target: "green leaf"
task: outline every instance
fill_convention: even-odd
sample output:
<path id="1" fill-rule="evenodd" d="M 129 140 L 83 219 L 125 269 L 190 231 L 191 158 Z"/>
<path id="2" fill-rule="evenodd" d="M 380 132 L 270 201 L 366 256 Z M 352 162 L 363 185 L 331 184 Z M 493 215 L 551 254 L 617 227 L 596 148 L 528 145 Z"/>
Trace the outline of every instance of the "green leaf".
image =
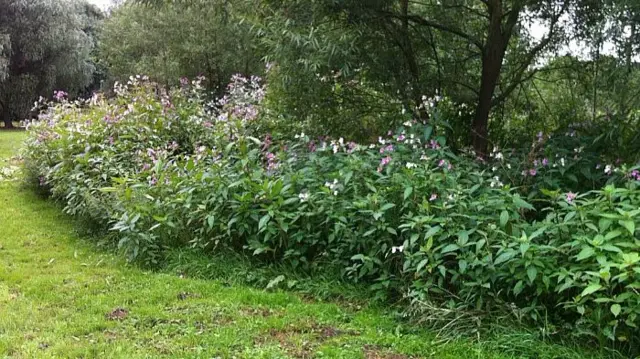
<path id="1" fill-rule="evenodd" d="M 258 229 L 261 230 L 264 228 L 271 218 L 272 217 L 268 214 L 265 214 L 259 221 L 259 225 Z"/>
<path id="2" fill-rule="evenodd" d="M 460 273 L 465 273 L 465 272 L 467 268 L 468 264 L 466 260 L 461 260 L 458 262 Z"/>
<path id="3" fill-rule="evenodd" d="M 614 230 L 614 231 L 609 232 L 604 236 L 605 240 L 610 240 L 615 238 L 621 235 L 622 233 L 622 232 L 618 230 Z"/>
<path id="4" fill-rule="evenodd" d="M 521 293 L 524 287 L 523 282 L 521 279 L 520 281 L 518 281 L 514 287 L 513 291 L 515 295 L 517 295 Z"/>
<path id="5" fill-rule="evenodd" d="M 442 255 L 443 254 L 448 253 L 458 250 L 460 247 L 456 244 L 450 244 L 446 246 L 441 250 Z"/>
<path id="6" fill-rule="evenodd" d="M 623 226 L 629 231 L 631 235 L 634 235 L 635 231 L 635 222 L 632 220 L 621 220 L 620 219 L 619 224 Z"/>
<path id="7" fill-rule="evenodd" d="M 462 231 L 458 233 L 458 245 L 462 247 L 466 245 L 469 240 L 469 235 L 467 231 Z"/>
<path id="8" fill-rule="evenodd" d="M 535 208 L 529 203 L 525 201 L 518 196 L 515 196 L 513 199 L 513 203 L 519 208 L 523 208 L 531 210 L 535 210 Z"/>
<path id="9" fill-rule="evenodd" d="M 359 260 L 364 262 L 365 258 L 366 257 L 362 254 L 357 254 L 353 256 L 352 255 L 351 260 Z"/>
<path id="10" fill-rule="evenodd" d="M 537 275 L 537 268 L 534 266 L 532 265 L 527 268 L 527 274 L 530 282 L 533 282 L 535 279 Z"/>
<path id="11" fill-rule="evenodd" d="M 283 275 L 279 275 L 268 283 L 266 287 L 266 289 L 270 289 L 276 286 L 280 283 L 285 280 L 285 276 Z"/>
<path id="12" fill-rule="evenodd" d="M 576 212 L 574 211 L 567 213 L 564 218 L 563 223 L 567 223 L 576 216 Z"/>
<path id="13" fill-rule="evenodd" d="M 500 215 L 500 227 L 504 228 L 508 222 L 509 218 L 509 213 L 505 210 L 503 210 Z"/>
<path id="14" fill-rule="evenodd" d="M 494 265 L 498 265 L 507 261 L 511 259 L 515 256 L 515 252 L 510 250 L 502 252 L 496 259 L 495 258 Z"/>
<path id="15" fill-rule="evenodd" d="M 583 297 L 589 295 L 598 291 L 602 289 L 604 287 L 598 283 L 593 283 L 584 289 L 582 293 L 579 295 Z"/>
<path id="16" fill-rule="evenodd" d="M 395 207 L 395 204 L 391 203 L 386 203 L 388 204 L 383 205 L 380 210 L 384 212 L 384 211 L 388 211 L 387 210 L 392 208 Z"/>
<path id="17" fill-rule="evenodd" d="M 422 259 L 424 260 L 420 261 L 416 268 L 416 272 L 418 272 L 422 269 L 423 269 L 426 264 L 428 263 L 428 259 Z"/>
<path id="18" fill-rule="evenodd" d="M 430 238 L 436 234 L 441 230 L 441 228 L 440 226 L 436 226 L 430 228 L 425 235 L 425 238 Z"/>
<path id="19" fill-rule="evenodd" d="M 595 254 L 595 250 L 591 247 L 586 247 L 581 250 L 581 252 L 577 255 L 576 259 L 579 261 L 586 259 L 594 255 Z"/>
<path id="20" fill-rule="evenodd" d="M 620 315 L 621 309 L 622 309 L 620 304 L 613 304 L 610 308 L 610 310 L 614 316 L 614 317 L 618 317 L 619 313 Z"/>
<path id="21" fill-rule="evenodd" d="M 410 195 L 411 195 L 413 191 L 413 187 L 409 187 L 405 188 L 403 197 L 405 201 Z"/>

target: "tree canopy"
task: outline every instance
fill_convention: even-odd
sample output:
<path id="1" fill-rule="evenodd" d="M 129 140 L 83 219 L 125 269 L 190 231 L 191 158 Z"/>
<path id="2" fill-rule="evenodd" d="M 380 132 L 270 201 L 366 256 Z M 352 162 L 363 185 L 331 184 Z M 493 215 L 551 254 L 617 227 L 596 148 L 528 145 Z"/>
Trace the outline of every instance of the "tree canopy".
<path id="1" fill-rule="evenodd" d="M 0 116 L 6 127 L 11 127 L 14 120 L 21 120 L 27 115 L 35 100 L 40 96 L 51 96 L 54 90 L 64 90 L 72 94 L 81 91 L 92 82 L 95 67 L 91 59 L 91 52 L 94 45 L 92 34 L 96 21 L 102 17 L 101 11 L 86 2 L 71 0 L 66 1 L 24 0 L 0 0 Z"/>

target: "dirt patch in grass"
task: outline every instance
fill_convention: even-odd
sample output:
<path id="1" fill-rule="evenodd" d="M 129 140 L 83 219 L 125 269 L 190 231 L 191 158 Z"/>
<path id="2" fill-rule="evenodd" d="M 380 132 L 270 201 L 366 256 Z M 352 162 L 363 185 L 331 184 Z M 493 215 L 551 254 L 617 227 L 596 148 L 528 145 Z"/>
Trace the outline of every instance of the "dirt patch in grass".
<path id="1" fill-rule="evenodd" d="M 280 329 L 272 328 L 258 338 L 254 338 L 254 345 L 259 346 L 263 346 L 270 343 L 278 343 L 280 348 L 290 356 L 302 359 L 314 357 L 317 348 L 325 341 L 341 336 L 357 336 L 361 335 L 358 331 L 340 329 L 332 326 L 320 325 L 317 323 L 313 322 L 309 324 L 295 325 Z"/>
<path id="2" fill-rule="evenodd" d="M 121 320 L 125 319 L 128 315 L 128 311 L 126 309 L 120 308 L 116 308 L 110 312 L 105 315 L 105 317 L 109 320 Z"/>
<path id="3" fill-rule="evenodd" d="M 364 358 L 367 359 L 413 359 L 415 358 L 403 354 L 393 353 L 393 352 L 375 345 L 364 345 L 363 350 Z"/>
<path id="4" fill-rule="evenodd" d="M 239 308 L 239 312 L 242 316 L 253 317 L 259 316 L 265 318 L 277 316 L 282 316 L 282 311 L 271 308 L 263 307 L 250 307 L 246 306 Z"/>

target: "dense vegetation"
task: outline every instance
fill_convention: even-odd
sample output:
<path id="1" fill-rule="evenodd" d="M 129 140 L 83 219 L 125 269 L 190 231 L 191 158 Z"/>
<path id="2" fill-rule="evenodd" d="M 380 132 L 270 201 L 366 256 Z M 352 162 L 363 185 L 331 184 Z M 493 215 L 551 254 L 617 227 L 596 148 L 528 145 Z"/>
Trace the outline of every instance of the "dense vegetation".
<path id="1" fill-rule="evenodd" d="M 0 6 L 0 121 L 7 127 L 12 127 L 12 122 L 22 120 L 28 116 L 35 101 L 41 96 L 50 97 L 54 90 L 64 89 L 73 95 L 83 93 L 93 83 L 99 81 L 99 73 L 91 56 L 95 43 L 95 33 L 97 24 L 103 16 L 102 12 L 94 6 L 84 1 L 27 1 L 1 0 Z"/>
<path id="2" fill-rule="evenodd" d="M 37 107 L 46 109 L 30 125 L 24 158 L 29 182 L 64 204 L 65 211 L 105 228 L 128 258 L 157 268 L 175 248 L 193 247 L 208 253 L 229 249 L 253 256 L 257 262 L 284 264 L 306 274 L 333 273 L 344 280 L 365 284 L 377 299 L 400 303 L 413 318 L 434 319 L 434 308 L 446 308 L 446 313 L 505 313 L 525 323 L 541 327 L 546 335 L 574 336 L 633 355 L 638 354 L 640 314 L 640 201 L 638 61 L 640 7 L 632 1 L 456 1 L 452 3 L 393 1 L 288 1 L 132 2 L 118 7 L 105 19 L 98 36 L 97 62 L 115 85 L 82 101 L 57 91 L 54 102 L 37 102 Z M 568 43 L 579 41 L 586 55 L 561 55 Z M 272 280 L 271 286 L 286 285 L 285 275 Z M 534 23 L 543 27 L 542 35 L 529 29 Z"/>

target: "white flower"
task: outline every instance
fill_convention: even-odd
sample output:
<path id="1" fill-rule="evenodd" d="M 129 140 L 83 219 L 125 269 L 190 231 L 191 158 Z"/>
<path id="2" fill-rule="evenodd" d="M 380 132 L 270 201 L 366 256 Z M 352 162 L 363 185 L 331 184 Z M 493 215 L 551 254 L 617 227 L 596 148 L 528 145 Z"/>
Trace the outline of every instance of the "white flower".
<path id="1" fill-rule="evenodd" d="M 497 170 L 497 166 L 496 168 L 495 166 L 490 169 L 494 172 Z"/>
<path id="2" fill-rule="evenodd" d="M 604 171 L 605 174 L 611 174 L 612 170 L 612 169 L 611 165 L 606 165 Z"/>
<path id="3" fill-rule="evenodd" d="M 407 121 L 402 124 L 407 127 L 412 127 L 412 125 L 411 121 Z"/>
<path id="4" fill-rule="evenodd" d="M 500 152 L 498 152 L 495 156 L 496 159 L 502 160 L 504 158 L 502 153 Z"/>
<path id="5" fill-rule="evenodd" d="M 392 246 L 392 253 L 396 253 L 397 252 L 402 253 L 404 249 L 404 245 L 400 245 L 402 246 Z"/>
<path id="6" fill-rule="evenodd" d="M 430 159 L 426 154 L 422 154 L 424 155 L 421 155 L 420 160 L 421 160 L 425 161 Z"/>
<path id="7" fill-rule="evenodd" d="M 406 167 L 409 169 L 418 167 L 417 166 L 416 164 L 411 162 L 407 162 L 406 165 Z"/>
<path id="8" fill-rule="evenodd" d="M 334 191 L 333 193 L 335 197 L 336 196 L 338 195 L 338 191 Z"/>
<path id="9" fill-rule="evenodd" d="M 306 202 L 309 198 L 309 193 L 300 193 L 298 196 L 301 202 Z"/>
<path id="10" fill-rule="evenodd" d="M 491 181 L 490 185 L 492 188 L 495 187 L 503 187 L 503 183 L 500 180 L 498 176 L 494 176 Z"/>
<path id="11" fill-rule="evenodd" d="M 506 165 L 508 169 L 511 169 L 511 166 L 508 162 L 507 165 Z"/>
<path id="12" fill-rule="evenodd" d="M 564 168 L 565 164 L 565 158 L 561 158 L 560 160 L 561 166 L 563 166 Z"/>

